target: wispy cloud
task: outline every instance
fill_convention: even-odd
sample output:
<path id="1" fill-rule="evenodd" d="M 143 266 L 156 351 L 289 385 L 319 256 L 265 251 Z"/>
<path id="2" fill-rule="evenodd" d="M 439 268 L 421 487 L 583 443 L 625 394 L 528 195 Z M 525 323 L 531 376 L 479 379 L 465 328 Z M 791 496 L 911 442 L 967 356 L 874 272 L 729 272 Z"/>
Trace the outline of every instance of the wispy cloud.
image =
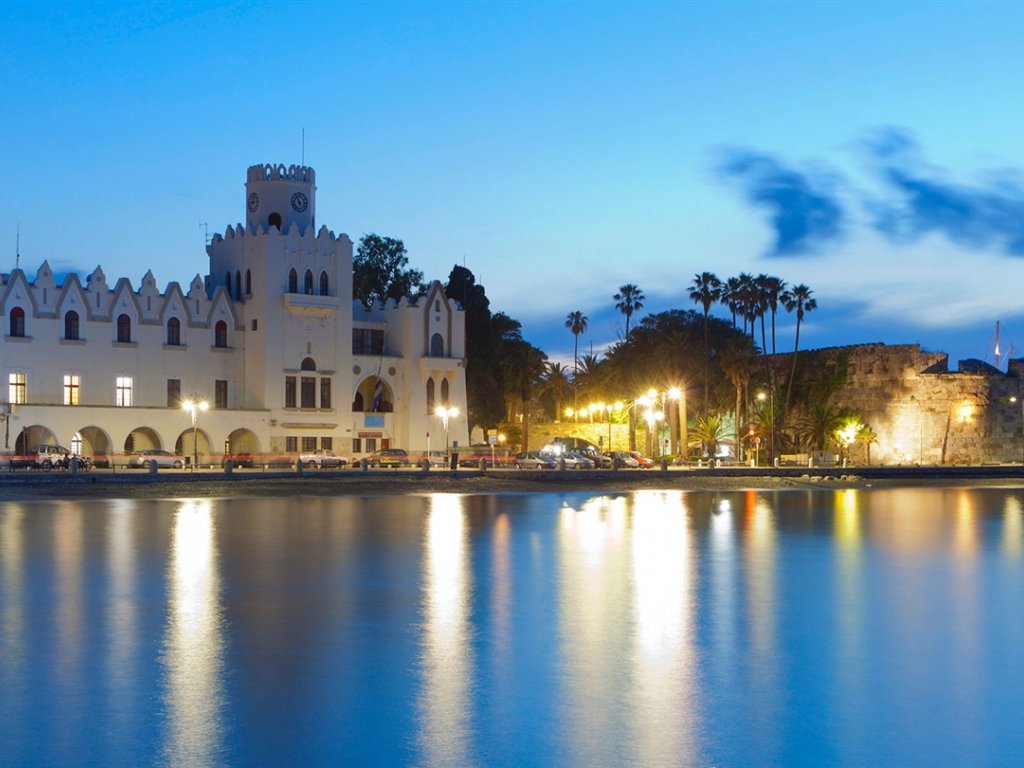
<path id="1" fill-rule="evenodd" d="M 1017 256 L 1024 256 L 1024 191 L 1014 174 L 1007 172 L 992 174 L 986 182 L 969 185 L 948 181 L 943 173 L 924 164 L 919 146 L 908 132 L 898 129 L 886 129 L 878 132 L 864 143 L 870 161 L 891 197 L 869 199 L 867 206 L 874 228 L 893 242 L 914 242 L 926 234 L 937 233 L 962 246 L 981 249 L 996 249 Z"/>
<path id="2" fill-rule="evenodd" d="M 716 170 L 721 177 L 737 183 L 744 197 L 750 204 L 767 212 L 775 234 L 775 242 L 768 255 L 773 256 L 788 256 L 812 254 L 842 238 L 846 215 L 842 204 L 832 189 L 832 179 L 808 174 L 785 165 L 769 155 L 741 149 L 729 150 Z"/>

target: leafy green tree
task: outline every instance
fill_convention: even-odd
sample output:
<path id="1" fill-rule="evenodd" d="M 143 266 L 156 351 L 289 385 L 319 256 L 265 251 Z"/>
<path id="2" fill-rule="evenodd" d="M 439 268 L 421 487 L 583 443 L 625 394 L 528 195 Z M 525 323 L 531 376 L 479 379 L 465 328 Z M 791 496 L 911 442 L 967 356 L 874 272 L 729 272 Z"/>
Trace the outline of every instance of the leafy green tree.
<path id="1" fill-rule="evenodd" d="M 757 352 L 752 340 L 744 336 L 743 338 L 734 338 L 729 341 L 726 347 L 722 352 L 722 368 L 735 389 L 735 456 L 738 461 L 743 460 L 742 443 L 744 418 L 743 413 L 743 393 L 748 384 L 757 364 Z"/>
<path id="2" fill-rule="evenodd" d="M 619 292 L 612 296 L 616 303 L 615 306 L 626 318 L 625 338 L 628 339 L 630 330 L 630 322 L 632 314 L 642 308 L 645 296 L 642 290 L 633 284 L 626 284 L 619 287 Z"/>
<path id="3" fill-rule="evenodd" d="M 510 378 L 509 382 L 520 406 L 522 415 L 522 449 L 527 451 L 529 443 L 529 429 L 531 417 L 531 405 L 539 389 L 543 384 L 547 358 L 543 351 L 522 339 L 507 344 L 504 351 L 506 369 Z"/>
<path id="4" fill-rule="evenodd" d="M 414 296 L 423 291 L 423 273 L 417 270 L 409 269 L 406 249 L 402 240 L 370 233 L 362 237 L 353 261 L 353 295 L 368 308 L 378 301 L 397 300 L 407 296 Z"/>

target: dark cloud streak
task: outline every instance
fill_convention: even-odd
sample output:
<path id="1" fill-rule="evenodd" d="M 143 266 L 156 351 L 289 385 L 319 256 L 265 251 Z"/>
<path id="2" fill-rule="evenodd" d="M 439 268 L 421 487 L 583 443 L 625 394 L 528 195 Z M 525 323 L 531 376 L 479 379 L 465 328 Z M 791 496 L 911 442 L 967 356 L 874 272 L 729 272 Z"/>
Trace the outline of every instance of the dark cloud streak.
<path id="1" fill-rule="evenodd" d="M 775 234 L 775 242 L 769 256 L 787 256 L 811 254 L 820 251 L 823 246 L 843 238 L 845 212 L 841 203 L 824 182 L 784 165 L 771 156 L 746 150 L 730 150 L 725 159 L 716 169 L 721 177 L 739 184 L 744 198 L 753 206 L 767 211 Z"/>
<path id="2" fill-rule="evenodd" d="M 871 161 L 884 184 L 896 194 L 896 200 L 868 199 L 867 208 L 872 217 L 874 228 L 893 242 L 912 242 L 929 233 L 939 233 L 959 244 L 977 248 L 998 248 L 1013 255 L 1024 256 L 1024 190 L 1007 174 L 994 178 L 989 184 L 970 186 L 948 182 L 921 163 L 918 145 L 905 131 L 887 128 L 865 143 Z"/>

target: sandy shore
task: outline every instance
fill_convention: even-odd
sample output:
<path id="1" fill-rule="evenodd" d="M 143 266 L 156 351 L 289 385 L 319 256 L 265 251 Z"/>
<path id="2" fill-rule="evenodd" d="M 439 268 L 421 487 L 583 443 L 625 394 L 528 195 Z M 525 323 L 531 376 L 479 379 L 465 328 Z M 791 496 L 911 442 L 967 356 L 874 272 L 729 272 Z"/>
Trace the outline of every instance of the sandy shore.
<path id="1" fill-rule="evenodd" d="M 476 494 L 589 492 L 622 493 L 644 490 L 718 491 L 952 486 L 1024 487 L 1023 468 L 876 468 L 819 470 L 815 473 L 723 470 L 713 472 L 644 470 L 571 472 L 529 471 L 452 472 L 444 471 L 353 471 L 293 473 L 237 472 L 229 477 L 220 472 L 145 474 L 95 472 L 76 475 L 49 473 L 24 473 L 0 476 L 0 501 L 51 498 L 156 498 L 321 495 L 370 495 L 444 493 Z"/>

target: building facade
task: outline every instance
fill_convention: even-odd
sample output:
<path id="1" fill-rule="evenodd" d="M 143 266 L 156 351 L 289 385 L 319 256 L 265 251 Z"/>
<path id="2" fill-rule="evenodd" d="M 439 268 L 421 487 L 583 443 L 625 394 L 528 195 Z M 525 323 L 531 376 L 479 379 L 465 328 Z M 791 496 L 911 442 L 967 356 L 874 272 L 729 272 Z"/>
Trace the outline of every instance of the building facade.
<path id="1" fill-rule="evenodd" d="M 126 277 L 110 283 L 99 266 L 83 282 L 74 273 L 57 283 L 49 263 L 43 262 L 32 281 L 20 268 L 1 276 L 0 313 L 3 325 L 3 379 L 7 382 L 3 442 L 4 453 L 26 453 L 41 444 L 60 444 L 84 455 L 119 454 L 157 447 L 190 456 L 197 448 L 201 463 L 218 461 L 225 455 L 248 453 L 283 459 L 321 447 L 355 458 L 392 446 L 415 452 L 443 448 L 447 440 L 467 444 L 464 312 L 435 281 L 425 295 L 367 308 L 352 298 L 353 243 L 347 235 L 316 228 L 314 169 L 305 166 L 267 165 L 250 166 L 245 187 L 245 222 L 214 236 L 207 248 L 210 274 L 193 278 L 185 288 L 173 281 L 161 293 L 148 270 L 136 289 Z M 196 428 L 181 403 L 187 399 L 207 401 L 210 409 L 199 414 Z M 460 413 L 444 425 L 434 410 L 441 405 L 456 407 Z"/>

